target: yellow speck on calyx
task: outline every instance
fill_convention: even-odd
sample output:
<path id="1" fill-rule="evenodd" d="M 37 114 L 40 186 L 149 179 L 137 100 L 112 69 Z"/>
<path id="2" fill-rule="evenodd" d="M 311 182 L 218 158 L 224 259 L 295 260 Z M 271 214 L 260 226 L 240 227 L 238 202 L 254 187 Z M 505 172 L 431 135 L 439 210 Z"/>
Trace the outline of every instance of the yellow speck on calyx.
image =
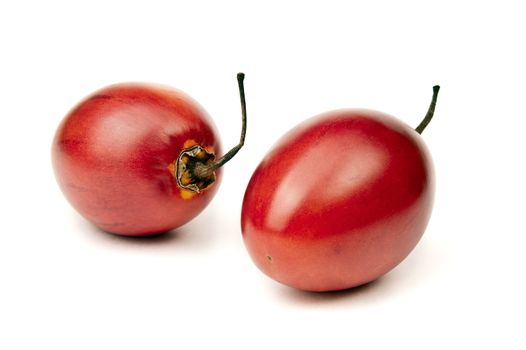
<path id="1" fill-rule="evenodd" d="M 183 149 L 184 148 L 190 148 L 198 144 L 195 140 L 191 139 L 184 141 Z"/>
<path id="2" fill-rule="evenodd" d="M 187 200 L 192 198 L 198 193 L 185 189 L 180 189 L 180 195 L 182 199 Z"/>
<path id="3" fill-rule="evenodd" d="M 188 172 L 184 172 L 186 173 L 183 173 L 180 179 L 181 184 L 187 186 L 185 185 L 189 185 L 192 181 L 192 177 L 190 173 Z"/>
<path id="4" fill-rule="evenodd" d="M 175 162 L 173 162 L 169 164 L 168 167 L 167 167 L 170 173 L 175 176 L 175 172 L 176 168 Z"/>

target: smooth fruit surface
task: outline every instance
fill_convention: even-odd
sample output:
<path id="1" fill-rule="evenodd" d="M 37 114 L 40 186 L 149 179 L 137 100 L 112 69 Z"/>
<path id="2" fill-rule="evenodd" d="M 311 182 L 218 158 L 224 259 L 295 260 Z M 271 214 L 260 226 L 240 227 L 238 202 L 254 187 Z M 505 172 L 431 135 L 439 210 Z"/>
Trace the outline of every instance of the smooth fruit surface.
<path id="1" fill-rule="evenodd" d="M 204 110 L 191 98 L 180 91 L 164 86 L 145 84 L 118 84 L 101 89 L 81 102 L 64 118 L 57 131 L 53 142 L 52 157 L 55 174 L 61 189 L 73 207 L 87 219 L 103 230 L 121 235 L 147 235 L 167 231 L 182 225 L 202 211 L 215 194 L 220 181 L 220 169 L 216 169 L 216 181 L 204 190 L 197 193 L 183 189 L 178 186 L 175 176 L 176 159 L 184 149 L 198 145 L 211 154 L 220 152 L 217 133 L 212 121 Z"/>
<path id="2" fill-rule="evenodd" d="M 263 272 L 277 281 L 296 288 L 313 291 L 326 291 L 346 289 L 372 281 L 392 269 L 406 257 L 421 238 L 431 214 L 434 192 L 434 177 L 430 155 L 420 135 L 410 127 L 391 116 L 370 110 L 339 110 L 315 117 L 294 128 L 275 145 L 256 169 L 246 190 L 242 211 L 242 229 L 244 241 L 252 259 Z"/>

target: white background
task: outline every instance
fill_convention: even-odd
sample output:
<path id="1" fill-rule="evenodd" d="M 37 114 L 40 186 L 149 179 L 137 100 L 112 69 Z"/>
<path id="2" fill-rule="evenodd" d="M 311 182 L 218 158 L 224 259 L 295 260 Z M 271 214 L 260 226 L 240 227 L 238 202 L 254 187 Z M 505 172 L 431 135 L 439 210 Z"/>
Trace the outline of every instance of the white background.
<path id="1" fill-rule="evenodd" d="M 340 1 L 238 1 L 85 1 L 22 1 L 0 3 L 0 206 L 0 349 L 205 349 L 228 348 L 264 349 L 403 348 L 490 348 L 524 349 L 525 300 L 526 233 L 525 226 L 525 113 L 526 55 L 524 50 L 525 12 L 518 1 Z M 276 139 L 301 120 L 328 110 L 346 107 L 367 107 L 387 112 L 416 127 L 427 109 L 434 83 L 442 86 L 435 118 L 423 135 L 432 153 L 437 173 L 437 195 L 432 219 L 420 244 L 401 265 L 373 284 L 349 291 L 323 294 L 298 292 L 268 279 L 252 264 L 242 242 L 239 222 L 243 191 L 256 165 Z M 235 74 L 245 71 L 249 122 L 246 146 L 226 167 L 222 185 L 212 204 L 192 222 L 174 232 L 152 239 L 125 239 L 100 232 L 75 213 L 58 190 L 50 165 L 50 145 L 56 126 L 71 107 L 84 96 L 105 85 L 125 81 L 147 81 L 168 84 L 183 90 L 199 101 L 214 118 L 226 149 L 238 141 L 240 113 Z"/>

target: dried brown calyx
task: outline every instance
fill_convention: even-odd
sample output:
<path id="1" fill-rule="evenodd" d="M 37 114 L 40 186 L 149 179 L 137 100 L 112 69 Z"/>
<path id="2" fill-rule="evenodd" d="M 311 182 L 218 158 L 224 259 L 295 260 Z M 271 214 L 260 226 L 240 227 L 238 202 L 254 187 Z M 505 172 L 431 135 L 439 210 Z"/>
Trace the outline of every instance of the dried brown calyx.
<path id="1" fill-rule="evenodd" d="M 211 185 L 216 180 L 215 169 L 215 154 L 208 151 L 198 144 L 182 151 L 177 160 L 176 171 L 175 175 L 177 183 L 180 187 L 198 193 Z"/>

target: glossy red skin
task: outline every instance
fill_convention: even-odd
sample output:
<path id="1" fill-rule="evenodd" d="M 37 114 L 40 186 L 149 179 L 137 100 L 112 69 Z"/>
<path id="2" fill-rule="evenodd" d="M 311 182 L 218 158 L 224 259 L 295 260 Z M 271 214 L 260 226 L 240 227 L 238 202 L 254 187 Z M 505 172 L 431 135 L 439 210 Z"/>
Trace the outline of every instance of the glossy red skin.
<path id="1" fill-rule="evenodd" d="M 177 90 L 164 86 L 144 84 L 118 84 L 99 90 L 76 106 L 63 120 L 56 133 L 53 144 L 52 157 L 56 178 L 64 194 L 75 209 L 87 219 L 103 230 L 120 235 L 141 236 L 160 233 L 179 227 L 200 213 L 214 196 L 219 184 L 220 172 L 216 173 L 217 181 L 204 191 L 185 200 L 170 167 L 181 151 L 193 141 L 216 153 L 220 152 L 216 129 L 206 112 L 188 96 Z"/>
<path id="2" fill-rule="evenodd" d="M 242 229 L 244 241 L 251 257 L 258 267 L 270 277 L 289 286 L 308 291 L 331 291 L 351 288 L 374 280 L 392 269 L 406 257 L 421 238 L 431 214 L 434 192 L 434 177 L 430 155 L 420 135 L 408 126 L 391 116 L 370 110 L 339 110 L 315 117 L 294 128 L 280 140 L 266 156 L 255 171 L 246 190 L 242 211 Z"/>

